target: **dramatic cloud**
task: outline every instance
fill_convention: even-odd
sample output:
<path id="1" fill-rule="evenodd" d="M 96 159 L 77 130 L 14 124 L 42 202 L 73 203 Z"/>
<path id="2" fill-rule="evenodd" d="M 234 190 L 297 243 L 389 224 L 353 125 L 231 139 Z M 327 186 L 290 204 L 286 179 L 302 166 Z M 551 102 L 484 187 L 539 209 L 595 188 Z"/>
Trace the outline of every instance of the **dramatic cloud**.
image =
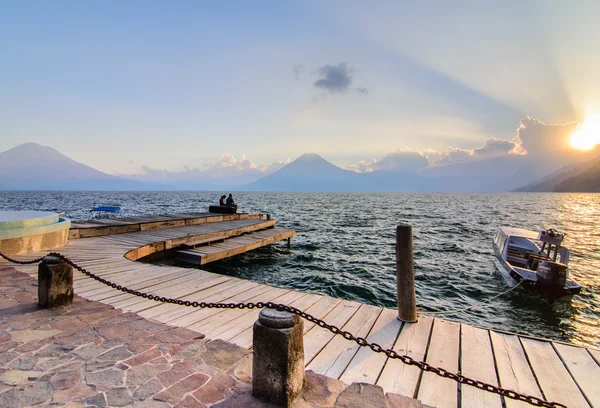
<path id="1" fill-rule="evenodd" d="M 352 80 L 353 69 L 349 67 L 347 63 L 342 62 L 337 65 L 328 65 L 318 68 L 318 74 L 322 77 L 314 83 L 314 86 L 318 88 L 324 89 L 333 94 L 345 92 L 350 87 Z"/>
<path id="2" fill-rule="evenodd" d="M 519 128 L 517 130 L 516 140 L 527 154 L 534 156 L 557 156 L 564 155 L 565 150 L 569 148 L 569 142 L 572 135 L 578 126 L 578 122 L 573 122 L 564 124 L 552 125 L 545 124 L 539 120 L 529 117 L 521 119 Z"/>
<path id="3" fill-rule="evenodd" d="M 511 140 L 492 138 L 488 139 L 482 146 L 471 150 L 458 147 L 450 147 L 441 152 L 430 151 L 425 153 L 407 150 L 400 150 L 388 154 L 380 160 L 363 161 L 347 166 L 347 169 L 359 172 L 370 172 L 380 170 L 408 171 L 440 166 L 477 161 L 494 158 L 507 157 L 527 156 L 528 160 L 535 159 L 560 163 L 566 162 L 569 157 L 567 152 L 572 151 L 571 155 L 584 154 L 568 148 L 571 136 L 577 127 L 577 123 L 571 123 L 555 125 L 548 125 L 536 119 L 529 117 L 523 117 L 516 132 L 516 136 Z"/>

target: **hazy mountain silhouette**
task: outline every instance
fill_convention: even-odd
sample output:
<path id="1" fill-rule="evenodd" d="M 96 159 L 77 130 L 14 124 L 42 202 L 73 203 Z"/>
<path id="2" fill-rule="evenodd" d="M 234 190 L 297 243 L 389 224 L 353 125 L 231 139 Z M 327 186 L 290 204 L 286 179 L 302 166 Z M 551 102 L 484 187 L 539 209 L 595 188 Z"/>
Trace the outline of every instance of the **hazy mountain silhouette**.
<path id="1" fill-rule="evenodd" d="M 531 183 L 513 190 L 516 192 L 596 192 L 600 191 L 600 158 L 593 159 L 580 163 L 569 164 Z"/>
<path id="2" fill-rule="evenodd" d="M 275 172 L 256 181 L 241 187 L 250 191 L 294 191 L 317 192 L 352 191 L 363 191 L 359 185 L 361 180 L 361 174 L 351 171 L 342 169 L 327 161 L 317 154 L 309 153 L 301 156 L 297 159 Z"/>
<path id="3" fill-rule="evenodd" d="M 507 192 L 524 182 L 535 179 L 536 173 L 532 171 L 531 164 L 517 157 L 501 158 L 492 158 L 484 160 L 423 169 L 414 171 L 394 169 L 386 169 L 363 173 L 344 170 L 330 163 L 317 154 L 305 154 L 274 173 L 240 188 L 252 191 L 320 191 L 345 192 Z"/>
<path id="4" fill-rule="evenodd" d="M 336 166 L 316 154 L 305 154 L 275 172 L 248 184 L 243 184 L 245 176 L 247 181 L 250 175 L 233 173 L 227 177 L 202 184 L 195 181 L 202 173 L 189 174 L 188 179 L 179 180 L 178 188 L 219 190 L 227 186 L 231 190 L 266 191 L 347 192 L 393 192 L 397 191 L 418 192 L 498 192 L 509 191 L 520 185 L 526 185 L 513 191 L 599 191 L 600 159 L 596 158 L 583 163 L 566 166 L 555 172 L 530 184 L 526 184 L 538 176 L 536 162 L 519 156 L 503 157 L 419 169 L 395 168 L 363 173 L 356 173 Z M 0 154 L 0 190 L 173 190 L 172 186 L 156 181 L 142 181 L 110 175 L 73 160 L 50 147 L 46 147 L 33 143 L 26 143 Z"/>
<path id="5" fill-rule="evenodd" d="M 167 185 L 156 183 L 146 183 L 125 179 L 107 174 L 72 159 L 62 154 L 53 148 L 33 143 L 25 143 L 0 154 L 0 190 L 158 190 L 171 189 Z"/>
<path id="6" fill-rule="evenodd" d="M 568 178 L 557 185 L 554 191 L 557 192 L 600 192 L 600 159 L 598 159 L 584 171 L 572 177 Z"/>

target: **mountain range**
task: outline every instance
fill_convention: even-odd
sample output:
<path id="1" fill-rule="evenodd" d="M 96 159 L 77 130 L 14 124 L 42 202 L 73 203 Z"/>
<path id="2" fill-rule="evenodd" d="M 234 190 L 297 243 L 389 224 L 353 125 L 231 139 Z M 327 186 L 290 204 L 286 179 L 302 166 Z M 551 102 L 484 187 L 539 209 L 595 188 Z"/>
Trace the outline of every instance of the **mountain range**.
<path id="1" fill-rule="evenodd" d="M 516 192 L 600 192 L 600 159 L 596 158 L 580 163 L 575 163 L 564 166 L 544 177 L 526 185 L 513 190 Z"/>
<path id="2" fill-rule="evenodd" d="M 118 190 L 138 191 L 147 190 L 167 190 L 174 188 L 161 183 L 147 183 L 118 177 L 102 172 L 84 164 L 78 162 L 62 154 L 53 148 L 33 143 L 25 143 L 4 152 L 0 153 L 0 190 L 101 190 L 105 191 Z"/>
<path id="3" fill-rule="evenodd" d="M 540 178 L 528 161 L 518 157 L 500 157 L 445 166 L 433 167 L 418 171 L 391 169 L 359 173 L 338 167 L 314 153 L 305 154 L 276 171 L 248 183 L 246 178 L 233 179 L 220 184 L 213 181 L 203 183 L 189 179 L 183 184 L 174 179 L 163 182 L 148 179 L 136 180 L 135 176 L 119 177 L 105 173 L 71 159 L 52 148 L 32 143 L 25 143 L 0 154 L 0 190 L 130 190 L 134 191 L 151 190 L 219 190 L 223 189 L 243 191 L 290 191 L 323 192 L 347 191 L 362 192 L 422 191 L 437 192 L 504 192 L 508 191 L 555 192 L 571 191 L 586 192 L 600 192 L 600 159 L 596 158 L 583 163 L 571 164 Z"/>

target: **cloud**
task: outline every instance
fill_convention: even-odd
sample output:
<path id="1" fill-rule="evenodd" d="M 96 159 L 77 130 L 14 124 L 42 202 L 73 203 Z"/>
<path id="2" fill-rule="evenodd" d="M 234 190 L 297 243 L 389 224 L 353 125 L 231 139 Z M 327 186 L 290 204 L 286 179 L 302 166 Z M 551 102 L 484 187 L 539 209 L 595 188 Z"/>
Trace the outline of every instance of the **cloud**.
<path id="1" fill-rule="evenodd" d="M 346 169 L 362 173 L 382 170 L 386 171 L 415 172 L 427 167 L 429 163 L 428 159 L 421 153 L 417 151 L 407 150 L 399 150 L 389 153 L 379 160 L 375 159 L 368 161 L 361 161 L 356 164 L 346 165 Z"/>
<path id="2" fill-rule="evenodd" d="M 368 95 L 368 89 L 364 87 L 360 87 L 356 88 L 356 91 L 361 94 L 364 95 Z"/>
<path id="3" fill-rule="evenodd" d="M 154 169 L 147 166 L 142 166 L 142 174 L 123 174 L 119 175 L 129 178 L 144 181 L 161 181 L 176 186 L 196 187 L 201 188 L 208 183 L 220 183 L 232 185 L 239 185 L 251 182 L 278 170 L 291 161 L 291 157 L 284 160 L 278 160 L 268 164 L 258 164 L 248 158 L 244 155 L 238 158 L 229 153 L 222 153 L 218 161 L 205 164 L 203 168 L 184 166 L 181 171 L 173 171 L 161 169 Z"/>
<path id="4" fill-rule="evenodd" d="M 328 65 L 318 68 L 318 73 L 321 78 L 316 81 L 313 85 L 318 88 L 324 89 L 333 94 L 338 93 L 342 93 L 348 90 L 353 80 L 352 75 L 354 71 L 353 69 L 349 67 L 347 63 L 342 62 L 337 65 Z"/>
<path id="5" fill-rule="evenodd" d="M 511 155 L 520 155 L 525 154 L 519 142 L 515 140 L 510 140 L 491 138 L 486 141 L 484 145 L 478 148 L 470 150 L 454 147 L 450 147 L 442 152 L 430 152 L 426 155 L 431 165 L 439 166 L 470 161 L 474 160 Z"/>
<path id="6" fill-rule="evenodd" d="M 566 149 L 569 149 L 569 142 L 572 135 L 578 126 L 578 122 L 574 122 L 563 124 L 549 125 L 530 117 L 524 117 L 520 122 L 515 139 L 527 154 L 533 156 L 563 156 Z"/>
<path id="7" fill-rule="evenodd" d="M 357 162 L 359 163 L 348 165 L 345 168 L 345 169 L 361 173 L 373 172 L 375 166 L 377 162 L 377 159 L 373 159 L 369 161 L 364 160 Z"/>
<path id="8" fill-rule="evenodd" d="M 452 147 L 449 147 L 446 151 L 440 152 L 429 152 L 427 155 L 430 165 L 446 165 L 456 163 L 464 162 L 474 159 L 472 151 L 464 149 Z"/>
<path id="9" fill-rule="evenodd" d="M 514 141 L 506 140 L 502 139 L 490 138 L 486 142 L 482 147 L 472 150 L 472 154 L 477 157 L 493 157 L 508 154 L 518 154 L 523 151 L 520 148 L 520 144 Z"/>
<path id="10" fill-rule="evenodd" d="M 424 153 L 408 150 L 398 150 L 385 156 L 381 159 L 364 160 L 346 167 L 347 169 L 359 172 L 370 172 L 379 170 L 394 171 L 416 171 L 429 167 L 443 166 L 501 157 L 527 156 L 529 160 L 539 160 L 556 164 L 566 163 L 573 155 L 572 149 L 568 149 L 569 141 L 578 124 L 576 122 L 563 124 L 549 125 L 530 117 L 524 117 L 520 122 L 516 132 L 516 136 L 511 140 L 495 138 L 490 138 L 480 147 L 473 149 L 466 149 L 458 147 L 450 147 L 441 152 L 431 151 Z M 568 150 L 572 152 L 569 156 Z"/>

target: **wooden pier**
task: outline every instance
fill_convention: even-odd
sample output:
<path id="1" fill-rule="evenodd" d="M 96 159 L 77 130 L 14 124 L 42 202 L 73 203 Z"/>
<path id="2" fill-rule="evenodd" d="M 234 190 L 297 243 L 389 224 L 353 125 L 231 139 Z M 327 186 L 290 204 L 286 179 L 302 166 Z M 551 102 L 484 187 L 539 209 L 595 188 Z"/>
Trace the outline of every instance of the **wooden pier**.
<path id="1" fill-rule="evenodd" d="M 600 350 L 481 328 L 435 318 L 421 316 L 417 323 L 403 323 L 396 319 L 397 311 L 324 296 L 275 287 L 195 269 L 146 264 L 132 261 L 157 251 L 178 248 L 182 245 L 194 246 L 224 238 L 227 245 L 214 245 L 179 251 L 193 251 L 198 263 L 218 253 L 238 254 L 240 245 L 252 245 L 253 240 L 269 240 L 268 231 L 277 236 L 274 220 L 265 220 L 259 215 L 218 216 L 207 214 L 186 214 L 147 218 L 137 223 L 135 219 L 103 220 L 99 222 L 73 223 L 72 238 L 69 243 L 58 251 L 95 274 L 129 288 L 162 296 L 194 301 L 219 302 L 270 301 L 289 304 L 352 333 L 415 358 L 476 379 L 574 407 L 600 407 Z M 379 385 L 386 391 L 414 397 L 429 405 L 439 407 L 528 407 L 526 403 L 508 399 L 426 372 L 373 352 L 306 321 L 304 331 L 305 362 L 307 369 L 347 382 L 366 382 Z M 252 348 L 252 326 L 258 315 L 258 310 L 222 309 L 196 309 L 156 302 L 120 292 L 75 272 L 75 293 L 85 298 L 100 301 L 154 320 L 204 333 L 208 338 L 226 340 L 248 348 Z M 14 266 L 37 277 L 37 265 Z M 40 257 L 40 253 L 18 257 L 22 259 Z M 257 234 L 254 239 L 243 233 Z"/>

